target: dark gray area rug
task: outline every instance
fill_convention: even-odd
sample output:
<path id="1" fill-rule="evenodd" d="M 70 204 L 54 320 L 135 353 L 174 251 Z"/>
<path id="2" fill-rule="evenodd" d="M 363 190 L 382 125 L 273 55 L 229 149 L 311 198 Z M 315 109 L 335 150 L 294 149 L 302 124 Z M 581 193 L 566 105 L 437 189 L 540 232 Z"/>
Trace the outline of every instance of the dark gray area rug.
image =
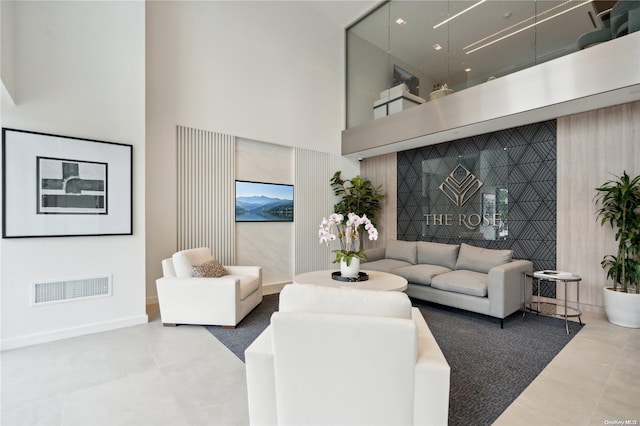
<path id="1" fill-rule="evenodd" d="M 557 354 L 582 328 L 578 323 L 569 322 L 570 335 L 565 334 L 564 320 L 527 313 L 524 322 L 520 311 L 505 319 L 502 330 L 498 319 L 416 300 L 412 303 L 420 309 L 451 368 L 449 425 L 491 425 L 499 416 L 536 377 Z M 271 315 L 278 307 L 278 295 L 268 295 L 234 330 L 208 325 L 207 330 L 217 338 L 237 356 L 244 361 L 244 349 L 268 326 Z"/>
<path id="2" fill-rule="evenodd" d="M 268 295 L 263 297 L 263 301 L 238 324 L 235 329 L 227 329 L 217 326 L 205 326 L 206 329 L 219 340 L 239 358 L 245 362 L 244 351 L 262 332 L 269 325 L 271 316 L 278 308 L 279 294 Z"/>

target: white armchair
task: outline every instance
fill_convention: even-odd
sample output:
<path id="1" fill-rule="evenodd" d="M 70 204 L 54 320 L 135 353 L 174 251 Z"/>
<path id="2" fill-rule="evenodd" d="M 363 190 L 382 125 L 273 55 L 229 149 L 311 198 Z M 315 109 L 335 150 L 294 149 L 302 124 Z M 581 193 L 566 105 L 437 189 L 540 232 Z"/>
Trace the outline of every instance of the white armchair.
<path id="1" fill-rule="evenodd" d="M 182 324 L 218 325 L 233 328 L 262 301 L 262 268 L 257 266 L 224 266 L 229 274 L 216 278 L 197 278 L 192 276 L 192 266 L 199 265 L 214 259 L 209 249 L 205 247 L 176 252 L 171 258 L 162 260 L 163 277 L 156 280 L 156 285 L 162 323 L 166 326 Z"/>
<path id="2" fill-rule="evenodd" d="M 450 368 L 418 309 L 413 307 L 405 293 L 322 287 L 293 283 L 281 291 L 279 311 L 273 314 L 270 325 L 245 351 L 250 424 L 258 425 L 446 425 L 448 420 Z"/>

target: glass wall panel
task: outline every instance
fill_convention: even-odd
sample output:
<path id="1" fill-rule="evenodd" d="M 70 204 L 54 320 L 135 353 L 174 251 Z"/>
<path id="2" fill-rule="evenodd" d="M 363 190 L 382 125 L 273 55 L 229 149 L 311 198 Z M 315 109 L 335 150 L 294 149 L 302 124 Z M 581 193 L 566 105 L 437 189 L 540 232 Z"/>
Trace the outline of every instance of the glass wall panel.
<path id="1" fill-rule="evenodd" d="M 508 154 L 505 148 L 496 150 L 483 150 L 476 154 L 427 160 L 422 161 L 422 210 L 424 218 L 422 236 L 430 239 L 439 238 L 454 238 L 496 240 L 506 239 L 508 235 Z"/>
<path id="2" fill-rule="evenodd" d="M 364 19 L 351 27 L 347 32 L 347 126 L 352 127 L 373 120 L 373 103 L 380 98 L 380 92 L 391 87 L 388 73 L 390 60 L 389 53 L 389 19 L 390 3 L 387 3 L 374 11 Z"/>
<path id="3" fill-rule="evenodd" d="M 347 30 L 347 127 L 353 127 L 375 119 L 379 119 L 465 89 L 576 51 L 578 37 L 602 26 L 597 14 L 614 2 L 579 0 L 504 0 L 403 1 L 390 0 Z"/>

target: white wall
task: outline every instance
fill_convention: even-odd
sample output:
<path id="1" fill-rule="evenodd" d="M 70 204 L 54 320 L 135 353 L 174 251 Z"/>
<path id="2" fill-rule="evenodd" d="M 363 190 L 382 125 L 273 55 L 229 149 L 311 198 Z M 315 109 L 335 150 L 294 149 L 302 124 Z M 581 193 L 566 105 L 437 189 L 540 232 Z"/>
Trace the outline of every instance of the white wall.
<path id="1" fill-rule="evenodd" d="M 336 161 L 347 176 L 357 174 L 358 165 L 341 159 L 341 132 L 343 128 L 344 30 L 302 2 L 233 2 L 229 1 L 201 2 L 154 1 L 147 3 L 147 233 L 147 295 L 149 303 L 155 299 L 155 279 L 161 276 L 161 259 L 170 255 L 176 248 L 176 124 L 234 135 L 240 138 L 330 153 L 336 156 Z"/>
<path id="2" fill-rule="evenodd" d="M 5 95 L 13 96 L 15 88 L 15 1 L 11 0 L 5 0 L 0 3 L 0 52 L 2 52 L 0 60 L 0 78 L 2 81 L 2 90 L 6 91 Z"/>
<path id="3" fill-rule="evenodd" d="M 144 222 L 145 124 L 145 32 L 145 5 L 143 1 L 113 2 L 15 2 L 15 61 L 14 104 L 3 91 L 1 120 L 4 127 L 129 144 L 133 145 L 133 187 L 134 199 L 133 236 L 123 236 L 5 239 L 1 241 L 1 326 L 2 348 L 6 349 L 71 336 L 146 322 L 145 303 L 145 226 Z M 113 293 L 112 297 L 34 307 L 29 306 L 29 289 L 31 280 L 62 279 L 98 274 L 113 274 Z"/>

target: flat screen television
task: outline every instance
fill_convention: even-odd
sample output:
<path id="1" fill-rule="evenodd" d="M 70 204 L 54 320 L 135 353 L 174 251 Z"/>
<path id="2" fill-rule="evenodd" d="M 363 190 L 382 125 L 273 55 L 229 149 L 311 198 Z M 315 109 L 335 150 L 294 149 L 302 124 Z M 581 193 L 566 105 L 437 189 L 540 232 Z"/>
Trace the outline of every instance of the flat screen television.
<path id="1" fill-rule="evenodd" d="M 294 185 L 235 180 L 235 222 L 293 222 L 293 203 Z"/>

